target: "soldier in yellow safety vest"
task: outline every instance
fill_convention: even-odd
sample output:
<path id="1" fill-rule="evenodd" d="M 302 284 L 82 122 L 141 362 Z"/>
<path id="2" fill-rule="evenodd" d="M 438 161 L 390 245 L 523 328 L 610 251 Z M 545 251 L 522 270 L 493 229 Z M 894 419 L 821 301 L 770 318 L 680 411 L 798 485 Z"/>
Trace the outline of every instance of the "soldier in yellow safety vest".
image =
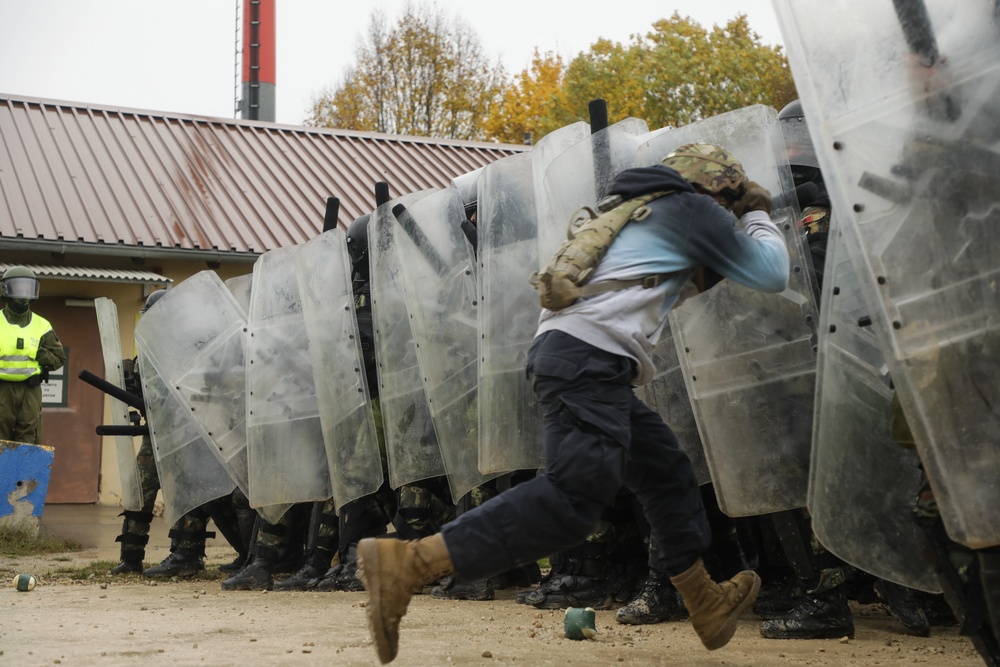
<path id="1" fill-rule="evenodd" d="M 30 301 L 39 297 L 39 282 L 33 271 L 25 267 L 13 267 L 5 271 L 0 281 L 0 295 L 4 303 L 0 325 L 0 439 L 39 445 L 41 438 L 41 385 L 44 373 L 62 367 L 67 360 L 66 352 L 49 322 L 30 310 Z"/>

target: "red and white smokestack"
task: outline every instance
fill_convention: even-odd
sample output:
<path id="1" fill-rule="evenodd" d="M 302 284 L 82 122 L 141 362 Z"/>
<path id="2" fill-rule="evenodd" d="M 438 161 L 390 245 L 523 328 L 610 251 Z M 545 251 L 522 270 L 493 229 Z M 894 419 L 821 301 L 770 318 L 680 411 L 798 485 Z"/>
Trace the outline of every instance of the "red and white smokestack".
<path id="1" fill-rule="evenodd" d="M 243 119 L 257 120 L 275 122 L 275 93 L 276 71 L 275 42 L 275 0 L 244 0 L 243 10 L 243 39 L 242 82 L 240 112 Z"/>

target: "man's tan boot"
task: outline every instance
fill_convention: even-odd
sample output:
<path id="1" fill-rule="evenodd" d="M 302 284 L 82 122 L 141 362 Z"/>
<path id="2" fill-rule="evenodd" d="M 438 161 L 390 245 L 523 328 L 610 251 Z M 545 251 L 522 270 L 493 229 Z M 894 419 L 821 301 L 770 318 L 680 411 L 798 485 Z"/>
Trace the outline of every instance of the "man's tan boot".
<path id="1" fill-rule="evenodd" d="M 760 578 L 755 572 L 747 570 L 739 573 L 731 579 L 720 584 L 715 583 L 705 569 L 703 561 L 699 558 L 688 570 L 669 579 L 682 596 L 693 626 L 707 650 L 716 650 L 726 645 L 735 633 L 739 617 L 752 605 L 760 589 Z"/>
<path id="2" fill-rule="evenodd" d="M 367 538 L 360 541 L 357 548 L 359 566 L 358 574 L 364 585 L 369 597 L 366 611 L 370 628 L 379 658 L 383 664 L 393 661 L 398 652 L 398 635 L 400 619 L 405 615 L 411 596 L 423 586 L 453 572 L 453 567 L 442 535 L 438 533 L 430 537 L 411 541 Z"/>

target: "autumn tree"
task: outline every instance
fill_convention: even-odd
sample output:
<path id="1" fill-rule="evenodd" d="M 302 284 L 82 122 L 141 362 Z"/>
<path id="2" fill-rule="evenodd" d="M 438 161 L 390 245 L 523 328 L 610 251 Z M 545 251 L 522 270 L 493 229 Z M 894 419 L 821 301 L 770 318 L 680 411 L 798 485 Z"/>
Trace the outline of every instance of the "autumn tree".
<path id="1" fill-rule="evenodd" d="M 377 10 L 371 16 L 367 34 L 356 48 L 356 63 L 346 70 L 341 80 L 336 86 L 315 98 L 305 124 L 310 126 L 474 140 L 487 138 L 483 123 L 499 100 L 505 76 L 502 66 L 489 63 L 473 30 L 458 18 L 451 21 L 434 6 L 417 6 L 407 3 L 398 22 L 390 27 L 383 13 Z"/>
<path id="2" fill-rule="evenodd" d="M 504 86 L 500 101 L 493 109 L 492 113 L 483 123 L 488 137 L 494 140 L 507 143 L 523 143 L 527 138 L 532 141 L 568 123 L 562 122 L 564 117 L 562 110 L 566 108 L 562 85 L 565 68 L 561 57 L 548 51 L 543 56 L 536 47 L 530 67 L 521 72 L 508 84 Z"/>
<path id="3" fill-rule="evenodd" d="M 750 28 L 745 15 L 739 15 L 724 26 L 708 31 L 696 22 L 675 12 L 671 18 L 657 21 L 645 36 L 633 35 L 627 46 L 602 39 L 572 60 L 564 73 L 559 108 L 549 108 L 550 117 L 536 119 L 539 127 L 559 127 L 574 121 L 588 119 L 587 103 L 596 98 L 607 100 L 611 122 L 629 116 L 644 119 L 653 128 L 685 125 L 704 118 L 755 104 L 764 104 L 780 109 L 797 96 L 787 60 L 780 47 L 766 45 Z"/>

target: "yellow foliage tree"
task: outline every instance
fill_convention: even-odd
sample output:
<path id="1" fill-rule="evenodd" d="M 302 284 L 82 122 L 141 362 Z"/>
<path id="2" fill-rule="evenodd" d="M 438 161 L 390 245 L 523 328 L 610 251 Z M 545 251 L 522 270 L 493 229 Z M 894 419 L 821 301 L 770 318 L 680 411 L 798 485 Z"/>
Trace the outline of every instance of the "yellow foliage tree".
<path id="1" fill-rule="evenodd" d="M 655 22 L 647 35 L 634 35 L 627 45 L 601 39 L 571 61 L 563 72 L 545 70 L 546 82 L 558 82 L 558 89 L 539 85 L 541 68 L 536 55 L 536 63 L 504 90 L 504 100 L 486 124 L 492 137 L 514 140 L 514 133 L 501 133 L 508 126 L 521 129 L 515 121 L 529 118 L 524 124 L 537 140 L 549 131 L 589 117 L 587 104 L 598 97 L 607 101 L 610 123 L 629 116 L 646 120 L 650 128 L 677 127 L 724 112 L 756 104 L 766 104 L 778 109 L 797 97 L 787 58 L 780 47 L 763 44 L 742 13 L 723 26 L 708 31 L 696 22 L 675 12 L 671 18 Z M 561 61 L 550 58 L 545 64 L 554 67 Z M 525 109 L 523 117 L 517 115 L 517 107 Z"/>
<path id="2" fill-rule="evenodd" d="M 561 57 L 549 51 L 542 55 L 536 47 L 531 65 L 514 77 L 513 81 L 504 87 L 499 104 L 495 106 L 492 113 L 484 122 L 484 128 L 491 139 L 507 143 L 528 143 L 559 127 L 561 111 L 566 106 L 562 88 L 563 74 L 565 69 Z"/>

